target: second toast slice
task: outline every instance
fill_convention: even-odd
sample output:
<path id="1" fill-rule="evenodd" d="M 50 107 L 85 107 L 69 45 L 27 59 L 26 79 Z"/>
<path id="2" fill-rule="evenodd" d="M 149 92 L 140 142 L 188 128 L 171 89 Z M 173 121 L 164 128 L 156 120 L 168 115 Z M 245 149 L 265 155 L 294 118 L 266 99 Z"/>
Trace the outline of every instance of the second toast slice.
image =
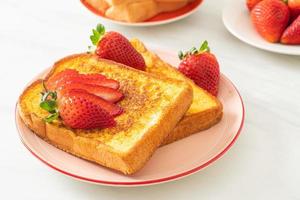
<path id="1" fill-rule="evenodd" d="M 192 87 L 193 91 L 193 101 L 191 106 L 180 122 L 179 122 L 175 128 L 169 135 L 166 139 L 163 144 L 168 144 L 191 135 L 198 132 L 209 128 L 216 124 L 221 120 L 222 116 L 222 110 L 223 110 L 221 102 L 215 97 L 210 94 L 198 86 L 190 79 L 185 76 L 176 69 L 169 64 L 164 61 L 158 56 L 154 53 L 147 49 L 141 41 L 137 39 L 132 39 L 131 43 L 134 47 L 143 57 L 146 63 L 146 71 L 150 73 L 159 77 L 164 77 L 176 80 L 184 81 Z"/>

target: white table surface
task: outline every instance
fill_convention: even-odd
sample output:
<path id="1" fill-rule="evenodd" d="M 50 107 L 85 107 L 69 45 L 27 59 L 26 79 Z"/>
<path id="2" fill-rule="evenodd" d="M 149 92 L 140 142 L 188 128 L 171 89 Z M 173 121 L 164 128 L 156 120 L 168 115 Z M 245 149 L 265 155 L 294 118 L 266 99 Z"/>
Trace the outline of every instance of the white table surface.
<path id="1" fill-rule="evenodd" d="M 14 115 L 15 103 L 25 84 L 40 71 L 52 65 L 55 60 L 72 53 L 84 51 L 90 43 L 89 38 L 90 31 L 100 20 L 82 6 L 78 0 L 28 0 L 24 1 L 14 0 L 0 0 L 0 89 L 1 93 L 0 106 L 0 124 L 1 128 L 0 153 L 0 199 L 128 199 L 132 200 L 155 199 L 300 199 L 300 58 L 296 56 L 287 56 L 266 52 L 247 45 L 241 42 L 228 33 L 222 24 L 221 11 L 226 2 L 218 0 L 206 0 L 201 8 L 194 15 L 179 22 L 166 25 L 148 28 L 130 28 L 104 23 L 108 29 L 120 31 L 130 37 L 138 37 L 147 44 L 159 46 L 176 51 L 180 49 L 187 49 L 205 39 L 209 40 L 212 51 L 218 56 L 222 72 L 234 82 L 243 96 L 246 109 L 246 119 L 244 128 L 238 141 L 228 153 L 214 164 L 194 175 L 177 181 L 155 186 L 135 188 L 118 188 L 99 186 L 80 182 L 64 176 L 47 167 L 30 154 L 20 142 L 14 123 Z"/>

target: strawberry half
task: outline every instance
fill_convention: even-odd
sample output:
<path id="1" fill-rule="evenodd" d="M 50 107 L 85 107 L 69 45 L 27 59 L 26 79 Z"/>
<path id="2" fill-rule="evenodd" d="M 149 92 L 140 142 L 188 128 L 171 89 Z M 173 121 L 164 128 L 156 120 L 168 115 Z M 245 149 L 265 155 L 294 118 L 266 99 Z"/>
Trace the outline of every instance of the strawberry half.
<path id="1" fill-rule="evenodd" d="M 58 102 L 59 113 L 65 125 L 75 129 L 87 129 L 113 127 L 116 123 L 113 117 L 110 113 L 107 108 L 103 108 L 99 103 L 99 101 L 103 101 L 102 99 L 86 92 L 87 91 L 81 90 L 68 90 Z"/>
<path id="2" fill-rule="evenodd" d="M 291 44 L 293 45 L 300 44 L 300 14 L 294 21 L 284 32 L 281 38 L 281 43 L 286 44 Z"/>
<path id="3" fill-rule="evenodd" d="M 189 51 L 185 53 L 179 51 L 179 57 L 182 61 L 179 65 L 179 71 L 194 81 L 197 85 L 211 93 L 212 95 L 217 96 L 219 86 L 220 74 L 219 65 L 215 56 L 212 53 L 211 55 L 207 40 L 205 41 L 199 49 L 193 48 Z"/>
<path id="4" fill-rule="evenodd" d="M 281 36 L 287 26 L 289 22 L 290 14 L 288 6 L 282 1 L 280 0 L 264 0 L 260 2 L 252 9 L 251 14 L 251 18 L 254 25 L 260 35 L 266 40 L 273 43 L 278 42 L 279 42 Z"/>
<path id="5" fill-rule="evenodd" d="M 112 60 L 119 63 L 132 67 L 139 70 L 145 70 L 146 65 L 144 59 L 140 53 L 131 45 L 127 38 L 119 33 L 115 32 L 105 32 L 105 27 L 99 23 L 96 28 L 97 29 L 93 29 L 93 35 L 89 36 L 92 42 L 96 47 L 95 53 L 101 58 Z"/>
<path id="6" fill-rule="evenodd" d="M 79 89 L 79 88 L 86 91 L 87 92 L 95 95 L 105 100 L 113 103 L 117 102 L 123 98 L 123 94 L 120 92 L 114 89 L 97 85 L 94 85 L 77 82 L 70 82 L 66 84 L 59 88 L 58 87 L 58 91 L 61 90 L 66 90 Z"/>

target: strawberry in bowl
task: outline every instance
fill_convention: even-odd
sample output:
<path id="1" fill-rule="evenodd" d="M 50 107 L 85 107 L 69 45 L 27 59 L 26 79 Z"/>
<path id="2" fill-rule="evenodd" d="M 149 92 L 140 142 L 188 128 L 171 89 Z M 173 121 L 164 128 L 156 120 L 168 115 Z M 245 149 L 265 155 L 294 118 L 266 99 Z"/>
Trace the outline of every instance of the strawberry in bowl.
<path id="1" fill-rule="evenodd" d="M 255 28 L 262 38 L 269 42 L 274 43 L 280 43 L 284 44 L 295 45 L 300 44 L 299 39 L 299 33 L 298 29 L 300 10 L 300 0 L 247 0 L 246 4 L 250 12 L 251 20 Z"/>

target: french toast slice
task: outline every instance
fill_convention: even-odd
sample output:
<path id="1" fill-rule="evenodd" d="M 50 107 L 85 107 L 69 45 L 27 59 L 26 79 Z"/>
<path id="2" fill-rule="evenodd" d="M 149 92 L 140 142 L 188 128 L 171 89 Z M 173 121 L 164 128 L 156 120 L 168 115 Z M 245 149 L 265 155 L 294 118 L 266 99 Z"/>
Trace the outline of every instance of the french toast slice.
<path id="1" fill-rule="evenodd" d="M 179 122 L 175 128 L 169 135 L 166 139 L 163 144 L 168 144 L 203 130 L 207 129 L 211 127 L 220 121 L 222 117 L 222 105 L 220 101 L 215 97 L 203 89 L 196 85 L 193 81 L 182 74 L 176 69 L 169 64 L 164 61 L 158 56 L 152 52 L 148 50 L 142 42 L 137 39 L 132 39 L 131 43 L 134 47 L 144 58 L 146 65 L 146 71 L 152 74 L 156 75 L 160 77 L 165 77 L 186 82 L 192 87 L 193 91 L 193 101 L 191 106 L 180 122 Z"/>
<path id="2" fill-rule="evenodd" d="M 120 84 L 120 90 L 124 95 L 124 99 L 118 103 L 124 109 L 124 113 L 115 118 L 117 125 L 111 128 L 87 130 L 76 129 L 71 129 L 63 125 L 59 120 L 52 123 L 45 123 L 44 119 L 49 113 L 41 109 L 39 106 L 41 95 L 43 89 L 42 80 L 38 80 L 27 87 L 19 99 L 18 106 L 18 111 L 24 123 L 40 137 L 51 144 L 65 151 L 77 156 L 113 169 L 120 171 L 125 174 L 131 174 L 142 168 L 146 162 L 174 128 L 178 122 L 191 105 L 192 99 L 192 90 L 190 86 L 183 82 L 175 80 L 158 78 L 148 73 L 136 70 L 112 61 L 104 60 L 93 54 L 79 54 L 67 57 L 57 62 L 46 77 L 46 80 L 61 71 L 68 69 L 75 69 L 83 74 L 96 73 L 101 73 L 109 78 L 117 80 Z"/>

